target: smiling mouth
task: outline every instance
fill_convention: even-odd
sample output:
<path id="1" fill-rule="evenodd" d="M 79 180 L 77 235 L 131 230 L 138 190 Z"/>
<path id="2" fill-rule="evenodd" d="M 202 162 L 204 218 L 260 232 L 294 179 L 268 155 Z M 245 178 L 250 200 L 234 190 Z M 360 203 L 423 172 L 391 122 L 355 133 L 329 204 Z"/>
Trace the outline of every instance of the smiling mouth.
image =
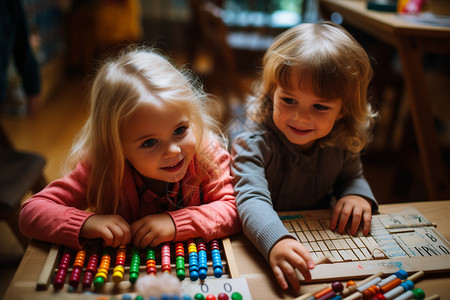
<path id="1" fill-rule="evenodd" d="M 291 126 L 289 126 L 290 128 L 295 134 L 300 135 L 305 135 L 311 132 L 313 131 L 309 129 L 307 130 L 301 130 Z"/>
<path id="2" fill-rule="evenodd" d="M 180 170 L 183 165 L 184 161 L 184 158 L 177 163 L 173 165 L 166 167 L 165 167 L 160 168 L 166 171 L 172 172 L 176 172 L 176 171 Z"/>

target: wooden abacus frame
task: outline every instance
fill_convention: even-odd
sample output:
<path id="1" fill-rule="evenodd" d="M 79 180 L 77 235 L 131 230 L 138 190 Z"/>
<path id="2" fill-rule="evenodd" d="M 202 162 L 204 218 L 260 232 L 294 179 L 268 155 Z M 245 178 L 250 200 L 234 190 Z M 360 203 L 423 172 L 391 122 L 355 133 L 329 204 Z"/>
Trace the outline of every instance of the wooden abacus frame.
<path id="1" fill-rule="evenodd" d="M 49 251 L 46 261 L 38 279 L 36 286 L 36 290 L 43 291 L 48 290 L 53 276 L 57 269 L 58 260 L 61 256 L 63 246 L 57 244 L 53 244 Z M 221 255 L 223 268 L 223 276 L 231 278 L 239 278 L 239 272 L 229 237 L 226 237 L 218 240 L 222 247 Z M 145 264 L 141 264 L 140 269 L 140 274 L 145 273 Z M 104 285 L 114 285 L 114 283 L 108 281 Z M 161 264 L 157 265 L 158 272 L 160 272 Z M 212 263 L 208 261 L 208 269 L 211 267 Z M 124 288 L 124 292 L 129 292 L 129 288 Z M 68 273 L 72 272 L 72 267 L 69 267 Z M 172 269 L 176 265 L 171 262 Z M 188 262 L 184 265 L 188 270 Z M 209 269 L 208 271 L 208 279 L 210 276 Z M 188 277 L 184 280 L 190 280 Z M 112 265 L 111 269 L 115 267 Z"/>

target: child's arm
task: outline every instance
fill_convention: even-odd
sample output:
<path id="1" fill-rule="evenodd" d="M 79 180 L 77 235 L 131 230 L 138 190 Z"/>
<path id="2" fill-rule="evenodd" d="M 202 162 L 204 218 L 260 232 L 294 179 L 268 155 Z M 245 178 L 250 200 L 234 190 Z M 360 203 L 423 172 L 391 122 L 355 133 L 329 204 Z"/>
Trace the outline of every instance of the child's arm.
<path id="1" fill-rule="evenodd" d="M 277 242 L 270 251 L 269 258 L 269 262 L 274 273 L 275 277 L 282 289 L 288 289 L 288 281 L 294 290 L 299 290 L 300 286 L 298 278 L 295 269 L 297 269 L 303 276 L 307 282 L 311 279 L 310 269 L 313 269 L 315 265 L 309 252 L 301 243 L 294 239 L 290 238 L 284 238 Z"/>
<path id="2" fill-rule="evenodd" d="M 235 140 L 233 148 L 234 163 L 232 168 L 235 178 L 235 187 L 238 210 L 245 234 L 268 261 L 272 268 L 277 281 L 284 290 L 288 287 L 288 283 L 292 285 L 293 289 L 298 290 L 300 286 L 295 270 L 299 270 L 307 280 L 311 277 L 309 269 L 314 267 L 314 263 L 307 249 L 300 243 L 292 237 L 284 226 L 273 206 L 271 195 L 265 169 L 267 162 L 273 158 L 273 152 L 276 148 L 270 143 L 271 137 L 266 141 L 263 137 L 250 133 Z M 280 178 L 284 175 L 280 168 L 279 173 Z"/>
<path id="3" fill-rule="evenodd" d="M 40 192 L 34 195 L 29 199 L 23 203 L 19 219 L 19 225 L 22 232 L 26 235 L 31 238 L 54 243 L 62 244 L 75 249 L 80 249 L 79 233 L 83 224 L 94 213 L 85 211 L 87 207 L 86 198 L 86 185 L 89 172 L 88 168 L 83 164 L 79 164 L 76 169 L 62 178 L 52 182 Z"/>

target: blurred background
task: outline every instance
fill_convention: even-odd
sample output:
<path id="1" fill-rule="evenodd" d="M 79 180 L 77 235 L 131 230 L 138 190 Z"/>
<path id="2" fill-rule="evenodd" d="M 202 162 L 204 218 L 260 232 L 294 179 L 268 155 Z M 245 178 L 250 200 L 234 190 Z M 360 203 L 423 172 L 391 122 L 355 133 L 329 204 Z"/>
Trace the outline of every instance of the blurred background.
<path id="1" fill-rule="evenodd" d="M 11 59 L 8 69 L 8 86 L 1 110 L 0 124 L 16 149 L 37 152 L 45 157 L 44 176 L 48 182 L 60 177 L 64 163 L 74 137 L 87 117 L 87 98 L 89 84 L 98 62 L 130 44 L 145 44 L 159 49 L 177 64 L 191 68 L 200 76 L 206 91 L 216 100 L 211 106 L 211 112 L 223 125 L 224 130 L 229 129 L 232 123 L 243 119 L 244 102 L 261 70 L 261 58 L 275 36 L 287 29 L 302 22 L 314 22 L 322 18 L 317 0 L 226 0 L 220 1 L 188 0 L 21 0 L 28 24 L 30 44 L 39 66 L 41 89 L 35 115 L 28 116 L 27 96 L 23 88 L 23 82 Z M 337 18 L 359 41 L 373 59 L 375 74 L 370 90 L 371 100 L 381 113 L 375 129 L 373 141 L 362 155 L 366 176 L 374 191 L 377 200 L 381 203 L 420 201 L 428 199 L 408 107 L 400 66 L 395 49 L 347 25 L 344 20 Z M 446 87 L 450 86 L 450 60 L 448 56 L 427 55 L 424 59 L 428 89 L 431 93 L 436 126 L 446 167 L 450 170 L 450 100 Z M 0 238 L 3 245 L 0 252 L 0 291 L 5 291 L 25 250 L 5 222 L 0 222 Z"/>

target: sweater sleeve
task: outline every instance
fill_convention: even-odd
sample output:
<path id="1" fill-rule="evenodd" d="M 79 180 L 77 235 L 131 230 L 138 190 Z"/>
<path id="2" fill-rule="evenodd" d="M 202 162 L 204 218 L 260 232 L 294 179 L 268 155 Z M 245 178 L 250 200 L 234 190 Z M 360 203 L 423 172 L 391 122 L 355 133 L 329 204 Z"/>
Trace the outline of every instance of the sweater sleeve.
<path id="1" fill-rule="evenodd" d="M 265 175 L 265 167 L 271 156 L 272 147 L 261 135 L 248 133 L 237 137 L 233 143 L 232 154 L 233 158 L 232 171 L 234 176 L 236 199 L 238 212 L 242 223 L 244 233 L 253 243 L 267 260 L 271 249 L 281 238 L 292 237 L 282 223 L 274 209 L 269 188 L 268 182 Z"/>
<path id="2" fill-rule="evenodd" d="M 357 195 L 362 197 L 366 199 L 372 203 L 372 212 L 378 212 L 378 204 L 374 196 L 369 184 L 363 174 L 363 166 L 359 155 L 352 155 L 348 153 L 345 155 L 347 156 L 344 160 L 344 164 L 335 185 L 335 192 L 338 199 L 344 196 L 349 195 Z"/>
<path id="3" fill-rule="evenodd" d="M 167 212 L 174 221 L 177 230 L 175 240 L 184 240 L 191 238 L 200 237 L 207 241 L 234 234 L 242 230 L 240 221 L 237 213 L 231 174 L 230 173 L 230 162 L 231 158 L 228 152 L 221 147 L 217 147 L 214 152 L 215 158 L 219 165 L 220 174 L 213 176 L 208 176 L 200 185 L 203 196 L 203 204 L 197 205 L 193 205 L 174 211 Z"/>
<path id="4" fill-rule="evenodd" d="M 76 169 L 62 178 L 52 182 L 40 192 L 34 195 L 29 199 L 23 203 L 19 219 L 19 225 L 22 232 L 31 238 L 64 245 L 71 248 L 80 249 L 81 247 L 79 235 L 81 228 L 84 223 L 93 213 L 85 211 L 87 207 L 86 195 L 87 191 L 87 182 L 89 171 L 87 167 L 83 164 L 79 164 Z"/>

